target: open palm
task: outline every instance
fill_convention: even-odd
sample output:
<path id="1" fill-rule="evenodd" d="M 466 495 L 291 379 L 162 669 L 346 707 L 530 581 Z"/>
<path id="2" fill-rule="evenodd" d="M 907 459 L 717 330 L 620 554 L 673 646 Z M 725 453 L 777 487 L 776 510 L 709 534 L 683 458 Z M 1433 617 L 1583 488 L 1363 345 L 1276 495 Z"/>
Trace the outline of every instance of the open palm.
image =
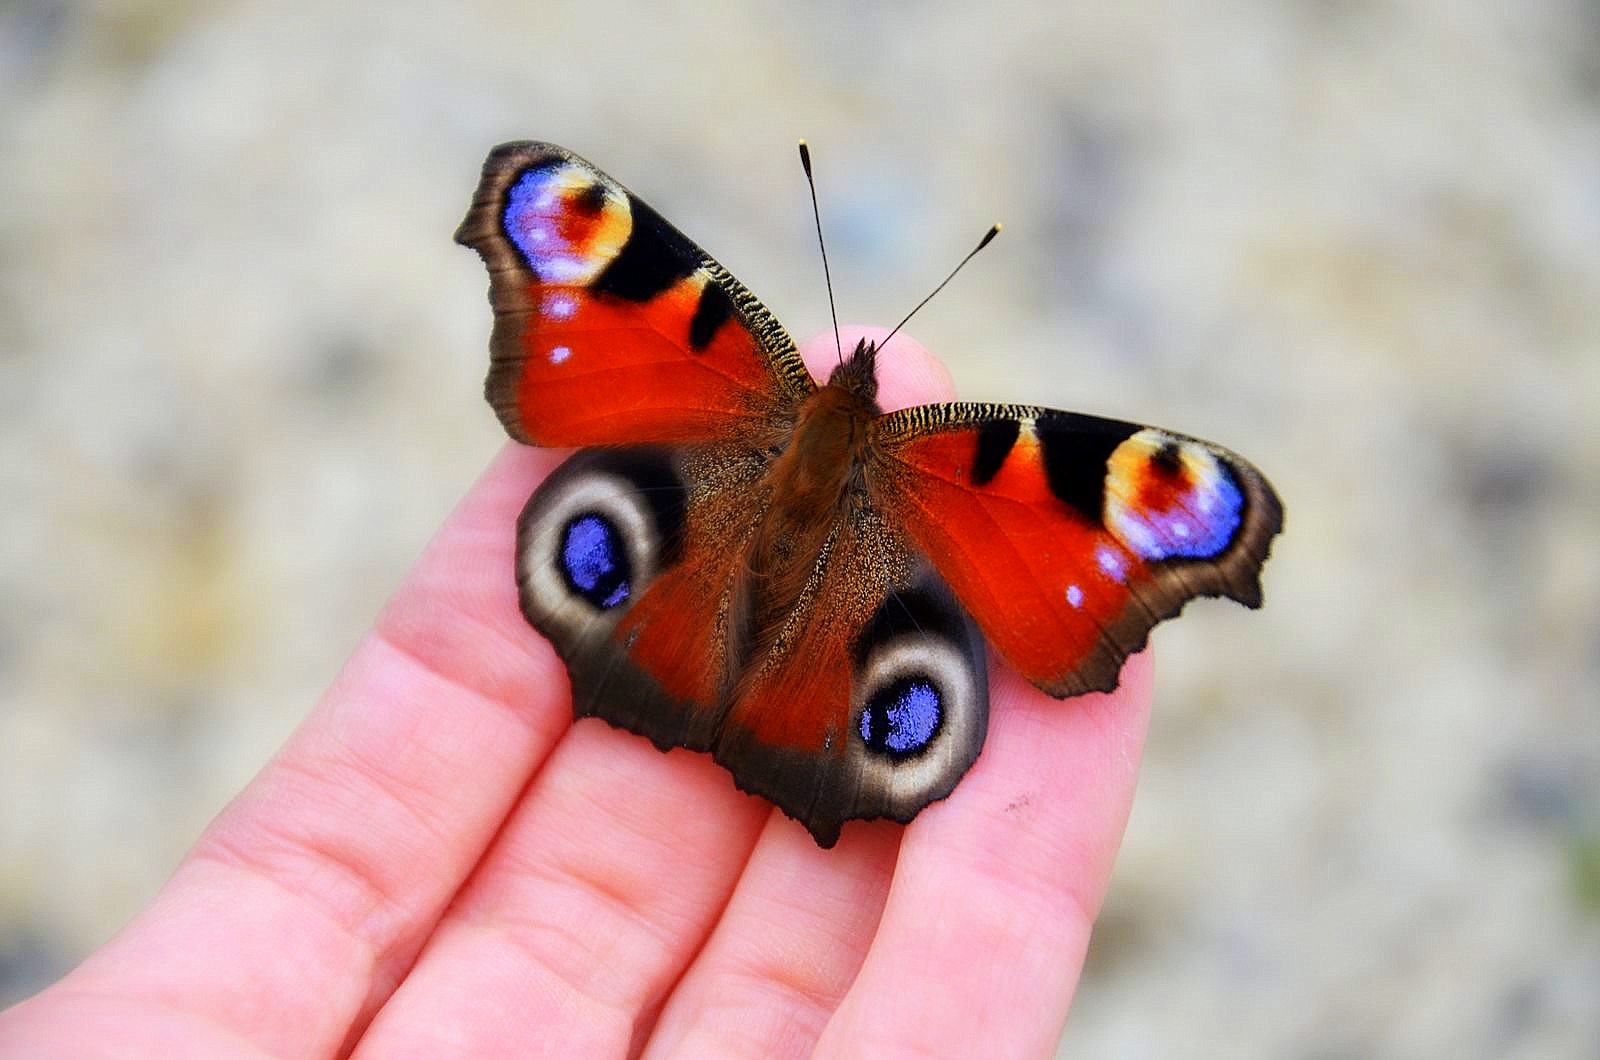
<path id="1" fill-rule="evenodd" d="M 572 724 L 564 666 L 518 612 L 512 558 L 517 512 L 562 454 L 513 445 L 503 452 L 445 525 L 317 708 L 254 782 L 214 822 L 148 909 L 62 981 L 0 1016 L 0 1054 L 24 1056 L 736 1056 L 871 1055 L 1034 1056 L 1051 1052 L 1065 1016 L 1131 799 L 1149 697 L 1148 659 L 1130 660 L 1117 693 L 1055 702 L 995 663 L 990 733 L 983 755 L 949 800 L 928 807 L 911 826 L 853 822 L 829 852 L 762 800 L 741 794 L 706 754 L 659 753 L 644 740 L 590 720 Z M 878 362 L 885 406 L 949 399 L 943 371 L 911 342 L 896 338 Z M 814 370 L 834 360 L 832 334 L 803 349 Z"/>

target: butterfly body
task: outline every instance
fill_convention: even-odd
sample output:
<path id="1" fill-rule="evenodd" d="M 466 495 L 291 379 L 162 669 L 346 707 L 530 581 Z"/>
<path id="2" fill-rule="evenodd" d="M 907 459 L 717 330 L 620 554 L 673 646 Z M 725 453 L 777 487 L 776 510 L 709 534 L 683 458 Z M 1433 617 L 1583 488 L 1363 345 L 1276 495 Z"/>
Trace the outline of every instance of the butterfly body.
<path id="1" fill-rule="evenodd" d="M 864 341 L 842 356 L 825 384 L 814 382 L 780 324 L 736 279 L 636 197 L 576 155 L 548 145 L 519 142 L 494 150 L 458 240 L 477 249 L 489 266 L 496 319 L 486 395 L 514 439 L 582 449 L 535 491 L 518 525 L 517 578 L 523 613 L 566 659 L 577 716 L 597 716 L 668 747 L 710 751 L 744 789 L 766 796 L 830 846 L 847 818 L 887 816 L 903 821 L 949 792 L 981 751 L 988 713 L 986 641 L 1035 685 L 1058 697 L 1113 687 L 1123 659 L 1143 644 L 1151 626 L 1197 595 L 1224 595 L 1257 607 L 1260 566 L 1282 521 L 1278 500 L 1255 468 L 1228 451 L 1173 432 L 1030 406 L 954 403 L 883 412 L 877 403 L 876 346 Z"/>

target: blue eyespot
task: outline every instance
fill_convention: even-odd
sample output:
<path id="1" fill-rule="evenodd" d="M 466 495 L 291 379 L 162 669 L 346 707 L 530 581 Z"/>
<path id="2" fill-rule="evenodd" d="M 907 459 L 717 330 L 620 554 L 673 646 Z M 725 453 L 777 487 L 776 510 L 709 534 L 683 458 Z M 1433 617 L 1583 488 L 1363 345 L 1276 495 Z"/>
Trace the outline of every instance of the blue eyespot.
<path id="1" fill-rule="evenodd" d="M 1232 541 L 1243 519 L 1243 495 L 1229 472 L 1220 466 L 1212 481 L 1193 484 L 1170 509 L 1128 510 L 1115 529 L 1137 553 L 1147 560 L 1161 560 L 1169 558 L 1208 558 L 1223 552 Z"/>
<path id="2" fill-rule="evenodd" d="M 899 679 L 876 694 L 865 705 L 859 721 L 860 736 L 870 750 L 893 757 L 908 757 L 925 749 L 937 733 L 942 723 L 942 697 L 936 686 L 926 677 L 918 675 Z"/>
<path id="3" fill-rule="evenodd" d="M 606 611 L 629 599 L 632 573 L 621 535 L 616 525 L 604 516 L 593 512 L 577 515 L 568 522 L 563 530 L 560 557 L 561 572 L 570 589 L 595 607 Z"/>
<path id="4" fill-rule="evenodd" d="M 597 180 L 596 175 L 573 162 L 556 160 L 525 169 L 508 187 L 501 217 L 502 230 L 543 283 L 582 286 L 594 278 L 618 253 L 631 232 L 630 208 L 625 197 Z"/>

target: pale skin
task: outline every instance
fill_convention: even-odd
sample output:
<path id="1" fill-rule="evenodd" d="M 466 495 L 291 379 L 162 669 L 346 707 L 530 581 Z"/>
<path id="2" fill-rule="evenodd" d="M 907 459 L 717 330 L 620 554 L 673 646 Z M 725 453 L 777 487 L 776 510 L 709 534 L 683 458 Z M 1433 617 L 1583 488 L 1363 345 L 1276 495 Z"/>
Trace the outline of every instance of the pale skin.
<path id="1" fill-rule="evenodd" d="M 912 824 L 850 822 L 834 850 L 819 850 L 804 829 L 761 800 L 740 793 L 706 754 L 666 753 L 594 719 L 572 724 L 564 666 L 519 614 L 511 573 L 515 518 L 532 490 L 564 454 L 509 444 L 438 533 L 316 708 L 259 775 L 208 828 L 149 907 L 59 983 L 0 1015 L 0 1055 L 45 1057 L 596 1056 L 1049 1056 L 1063 1025 L 1130 806 L 1152 688 L 1148 654 L 1129 660 L 1116 693 L 1054 701 L 991 659 L 992 718 L 984 753 L 948 800 L 928 806 Z M 918 345 L 898 335 L 878 360 L 884 407 L 950 399 L 949 377 Z M 836 358 L 832 334 L 805 343 L 806 362 L 823 378 Z M 884 333 L 846 328 L 844 349 Z"/>

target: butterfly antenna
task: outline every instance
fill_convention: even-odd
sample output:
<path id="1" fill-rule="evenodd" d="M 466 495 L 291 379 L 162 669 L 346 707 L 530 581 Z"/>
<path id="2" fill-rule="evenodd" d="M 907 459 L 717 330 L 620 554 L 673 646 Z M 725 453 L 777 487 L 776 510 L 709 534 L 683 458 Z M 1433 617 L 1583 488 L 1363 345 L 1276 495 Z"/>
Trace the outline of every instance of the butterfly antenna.
<path id="1" fill-rule="evenodd" d="M 823 236 L 817 197 L 809 150 L 805 140 L 801 139 L 798 144 L 799 155 L 808 184 L 824 271 L 839 363 L 843 364 L 842 346 L 830 275 Z"/>
<path id="2" fill-rule="evenodd" d="M 978 243 L 958 264 L 944 280 L 940 283 L 900 321 L 878 345 L 879 350 L 883 348 L 888 342 L 917 312 L 931 301 L 979 251 L 983 250 L 1002 230 L 1002 223 L 996 222 L 985 234 Z"/>

